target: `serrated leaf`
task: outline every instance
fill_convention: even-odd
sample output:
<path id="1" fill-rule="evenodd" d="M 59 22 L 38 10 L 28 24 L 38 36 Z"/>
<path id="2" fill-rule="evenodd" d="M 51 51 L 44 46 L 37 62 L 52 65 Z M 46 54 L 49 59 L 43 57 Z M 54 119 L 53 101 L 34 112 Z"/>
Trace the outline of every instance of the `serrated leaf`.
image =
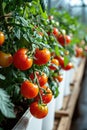
<path id="1" fill-rule="evenodd" d="M 15 116 L 13 108 L 15 106 L 11 103 L 10 98 L 6 91 L 0 88 L 0 110 L 2 114 L 6 117 L 10 118 L 14 118 Z"/>
<path id="2" fill-rule="evenodd" d="M 23 18 L 24 17 L 19 17 L 20 20 L 22 25 L 26 27 L 28 27 L 28 21 Z"/>
<path id="3" fill-rule="evenodd" d="M 0 78 L 1 80 L 5 80 L 5 76 L 1 74 L 0 73 Z"/>
<path id="4" fill-rule="evenodd" d="M 20 40 L 20 29 L 18 29 L 16 33 L 15 32 L 16 37 Z"/>

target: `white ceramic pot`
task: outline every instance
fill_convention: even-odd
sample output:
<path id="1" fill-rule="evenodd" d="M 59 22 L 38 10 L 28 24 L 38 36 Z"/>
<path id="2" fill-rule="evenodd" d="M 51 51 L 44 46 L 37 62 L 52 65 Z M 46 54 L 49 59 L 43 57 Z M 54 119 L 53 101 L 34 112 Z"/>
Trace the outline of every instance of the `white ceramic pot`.
<path id="1" fill-rule="evenodd" d="M 42 130 L 42 119 L 39 119 L 35 118 L 30 114 L 29 109 L 28 109 L 22 117 L 15 126 L 12 130 L 33 130 L 37 129 L 38 130 Z"/>
<path id="2" fill-rule="evenodd" d="M 63 105 L 64 94 L 65 86 L 65 71 L 62 71 L 63 77 L 63 81 L 59 83 L 59 94 L 57 98 L 55 100 L 55 111 L 56 111 L 61 109 Z"/>
<path id="3" fill-rule="evenodd" d="M 72 81 L 73 76 L 75 72 L 77 69 L 77 68 L 79 65 L 81 61 L 81 58 L 72 57 L 72 61 L 74 66 L 75 67 L 70 70 L 66 71 L 66 72 L 65 76 L 66 74 L 65 82 L 65 86 L 64 95 L 66 96 L 70 94 L 70 84 Z"/>
<path id="4" fill-rule="evenodd" d="M 34 118 L 32 115 L 32 118 L 30 120 L 26 130 L 33 130 L 37 129 L 38 130 L 42 130 L 42 119 L 40 119 Z"/>
<path id="5" fill-rule="evenodd" d="M 54 121 L 55 113 L 55 99 L 53 97 L 52 101 L 48 104 L 48 115 L 43 119 L 42 124 L 42 130 L 52 130 L 54 125 Z"/>
<path id="6" fill-rule="evenodd" d="M 77 70 L 77 68 L 79 65 L 81 61 L 81 58 L 80 57 L 76 58 L 78 57 L 73 57 L 72 59 L 74 66 L 75 70 Z"/>

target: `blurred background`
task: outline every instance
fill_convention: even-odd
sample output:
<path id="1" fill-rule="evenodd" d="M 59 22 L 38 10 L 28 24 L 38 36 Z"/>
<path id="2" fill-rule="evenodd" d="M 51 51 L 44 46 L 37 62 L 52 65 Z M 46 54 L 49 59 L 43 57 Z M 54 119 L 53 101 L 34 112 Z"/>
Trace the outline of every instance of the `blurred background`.
<path id="1" fill-rule="evenodd" d="M 49 13 L 51 8 L 55 8 L 60 12 L 67 11 L 70 15 L 70 16 L 74 17 L 73 16 L 77 18 L 78 19 L 78 23 L 81 23 L 86 32 L 87 32 L 87 0 L 47 0 L 49 1 L 45 0 L 45 5 L 47 6 L 48 12 Z M 87 130 L 87 66 L 85 69 L 84 77 L 82 83 L 81 90 L 77 103 L 74 114 L 71 126 L 71 130 Z M 85 37 L 87 37 L 87 34 L 85 34 Z"/>
<path id="2" fill-rule="evenodd" d="M 49 4 L 48 5 L 48 9 L 53 8 L 57 8 L 59 10 L 64 10 L 64 9 L 68 11 L 70 14 L 70 15 L 78 17 L 78 19 L 79 21 L 84 23 L 85 25 L 87 22 L 87 0 L 47 0 L 49 1 L 45 0 L 45 3 Z"/>

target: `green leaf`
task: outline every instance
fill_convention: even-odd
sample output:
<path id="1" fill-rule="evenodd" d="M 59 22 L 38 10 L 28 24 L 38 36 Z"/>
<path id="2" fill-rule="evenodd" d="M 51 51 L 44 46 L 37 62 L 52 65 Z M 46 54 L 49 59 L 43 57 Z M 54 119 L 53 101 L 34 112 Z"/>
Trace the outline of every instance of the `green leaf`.
<path id="1" fill-rule="evenodd" d="M 51 81 L 53 82 L 50 82 L 50 87 L 54 96 L 55 99 L 58 95 L 59 93 L 59 91 L 58 87 L 59 87 L 58 83 L 54 82 L 56 81 Z"/>
<path id="2" fill-rule="evenodd" d="M 59 51 L 59 47 L 57 46 L 55 46 L 55 51 L 56 55 L 60 55 Z"/>
<path id="3" fill-rule="evenodd" d="M 15 35 L 20 41 L 20 29 L 18 29 L 15 34 Z"/>
<path id="4" fill-rule="evenodd" d="M 40 3 L 43 11 L 45 11 L 45 5 L 44 0 L 40 0 Z"/>
<path id="5" fill-rule="evenodd" d="M 49 75 L 49 68 L 46 66 L 44 66 L 43 70 L 44 74 L 45 72 L 48 77 Z"/>
<path id="6" fill-rule="evenodd" d="M 28 27 L 28 21 L 26 20 L 22 17 L 17 16 L 17 19 L 20 20 L 22 26 Z"/>
<path id="7" fill-rule="evenodd" d="M 11 103 L 10 98 L 6 91 L 0 88 L 0 110 L 2 114 L 6 117 L 10 118 L 14 118 L 15 116 L 13 108 L 15 106 Z"/>
<path id="8" fill-rule="evenodd" d="M 0 130 L 4 130 L 1 128 L 0 126 Z"/>
<path id="9" fill-rule="evenodd" d="M 64 66 L 66 66 L 69 62 L 69 58 L 66 56 L 64 56 Z"/>
<path id="10" fill-rule="evenodd" d="M 0 75 L 0 79 L 3 80 L 5 80 L 5 75 L 4 77 L 1 73 Z"/>

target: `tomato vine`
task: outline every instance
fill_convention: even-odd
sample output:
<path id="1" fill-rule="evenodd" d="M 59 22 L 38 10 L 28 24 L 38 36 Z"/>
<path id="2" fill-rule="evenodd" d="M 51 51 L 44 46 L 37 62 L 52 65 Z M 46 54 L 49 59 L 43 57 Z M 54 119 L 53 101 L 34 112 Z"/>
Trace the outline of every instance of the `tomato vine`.
<path id="1" fill-rule="evenodd" d="M 73 66 L 71 61 L 71 57 L 76 54 L 74 54 L 74 45 L 72 42 L 73 36 L 71 39 L 71 34 L 76 31 L 75 29 L 76 25 L 76 21 L 75 19 L 74 23 L 70 22 L 70 26 L 68 20 L 64 22 L 60 15 L 54 12 L 53 13 L 54 17 L 48 16 L 48 15 L 44 7 L 44 5 L 43 1 L 39 0 L 29 0 L 31 1 L 26 0 L 22 1 L 22 0 L 17 1 L 17 0 L 4 0 L 0 0 L 0 20 L 1 18 L 0 25 L 0 32 L 2 32 L 3 33 L 5 38 L 2 40 L 0 37 L 0 93 L 0 97 L 7 96 L 9 95 L 10 98 L 7 98 L 6 103 L 10 102 L 9 103 L 9 105 L 5 105 L 3 99 L 0 103 L 4 105 L 2 106 L 8 108 L 7 110 L 6 108 L 6 114 L 4 109 L 2 110 L 1 104 L 0 107 L 0 113 L 7 117 L 15 117 L 14 110 L 13 106 L 18 102 L 25 102 L 29 103 L 30 100 L 31 100 L 30 107 L 30 112 L 32 107 L 32 103 L 35 101 L 34 96 L 30 99 L 28 98 L 30 97 L 26 96 L 30 84 L 35 87 L 35 83 L 38 88 L 37 94 L 35 96 L 39 95 L 40 101 L 38 105 L 36 101 L 35 104 L 37 108 L 39 104 L 40 106 L 41 107 L 45 107 L 46 111 L 44 118 L 47 114 L 48 110 L 46 101 L 42 101 L 42 100 L 46 100 L 47 97 L 46 97 L 48 93 L 46 93 L 47 89 L 45 88 L 49 88 L 49 90 L 54 98 L 58 97 L 58 92 L 59 82 L 63 80 L 62 75 L 59 80 L 58 77 L 59 74 L 61 69 L 67 70 L 71 69 Z M 45 75 L 47 79 L 45 83 L 46 84 L 47 82 L 47 84 L 44 88 L 40 81 L 44 82 L 43 74 Z M 32 73 L 33 75 L 33 80 L 29 77 Z M 60 36 L 62 36 L 63 37 L 59 40 Z M 24 90 L 23 86 L 27 88 Z M 75 26 L 72 29 L 71 26 Z M 70 19 L 69 15 L 69 21 L 73 18 Z M 8 8 L 8 5 L 12 5 L 10 6 Z M 10 113 L 7 112 L 10 111 Z M 38 115 L 37 118 L 39 118 Z M 13 60 L 8 60 L 11 59 Z M 22 84 L 22 89 L 21 87 Z"/>

